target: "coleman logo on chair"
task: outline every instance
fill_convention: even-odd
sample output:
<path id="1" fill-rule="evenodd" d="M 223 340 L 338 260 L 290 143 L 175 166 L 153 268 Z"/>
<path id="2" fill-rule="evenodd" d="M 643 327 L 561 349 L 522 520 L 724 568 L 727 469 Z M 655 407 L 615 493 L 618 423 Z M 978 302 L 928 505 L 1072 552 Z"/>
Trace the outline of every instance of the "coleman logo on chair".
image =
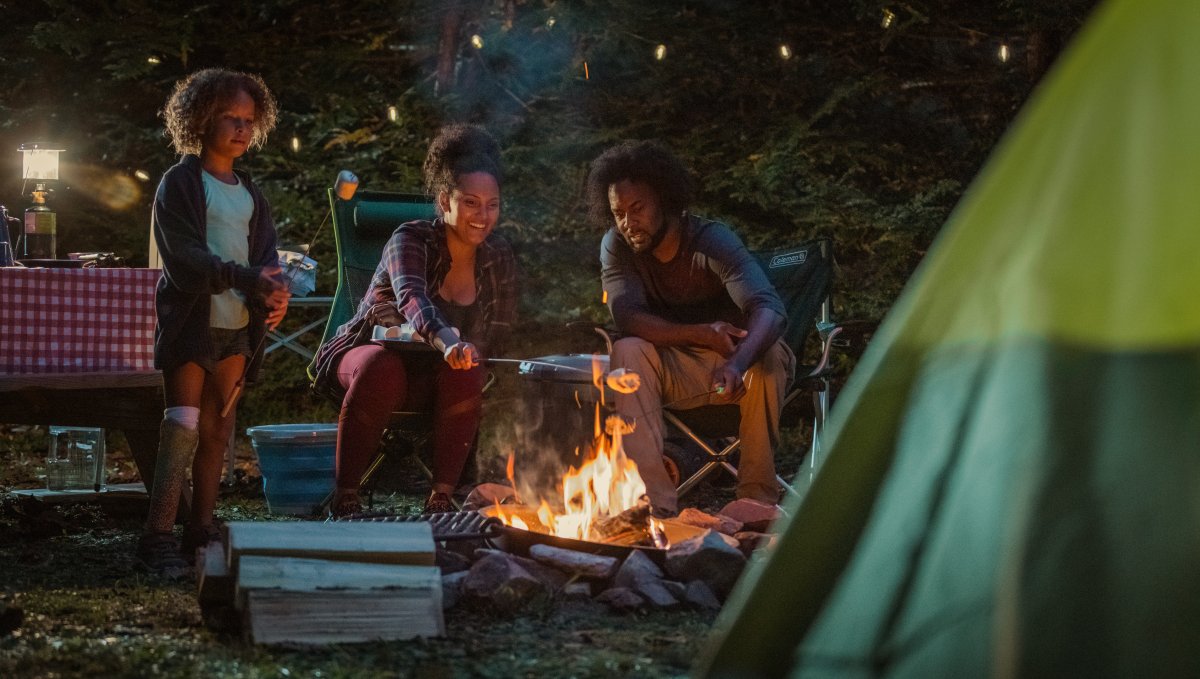
<path id="1" fill-rule="evenodd" d="M 768 268 L 776 268 L 801 264 L 805 262 L 807 257 L 807 250 L 801 250 L 792 252 L 773 256 L 769 263 Z"/>

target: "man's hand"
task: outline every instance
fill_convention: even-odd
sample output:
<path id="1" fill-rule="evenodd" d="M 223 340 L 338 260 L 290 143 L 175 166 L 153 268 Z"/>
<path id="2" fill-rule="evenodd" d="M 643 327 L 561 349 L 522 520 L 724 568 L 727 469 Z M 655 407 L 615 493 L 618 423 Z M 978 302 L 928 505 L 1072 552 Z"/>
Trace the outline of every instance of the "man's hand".
<path id="1" fill-rule="evenodd" d="M 729 402 L 738 401 L 746 392 L 746 387 L 742 377 L 743 372 L 730 362 L 725 362 L 712 371 L 712 388 L 722 400 Z"/>
<path id="2" fill-rule="evenodd" d="M 701 345 L 714 351 L 727 358 L 733 354 L 737 345 L 736 341 L 747 336 L 748 332 L 724 321 L 717 321 L 704 326 L 699 339 Z"/>
<path id="3" fill-rule="evenodd" d="M 473 344 L 463 341 L 459 341 L 454 344 L 447 346 L 444 353 L 444 359 L 453 369 L 460 370 L 467 370 L 478 365 L 480 358 L 478 349 Z"/>

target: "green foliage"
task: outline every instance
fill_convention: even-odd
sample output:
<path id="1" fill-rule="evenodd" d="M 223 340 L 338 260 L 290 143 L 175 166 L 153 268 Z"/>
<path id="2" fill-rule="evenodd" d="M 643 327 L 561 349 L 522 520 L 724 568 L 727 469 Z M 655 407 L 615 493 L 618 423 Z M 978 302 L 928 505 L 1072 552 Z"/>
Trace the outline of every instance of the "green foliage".
<path id="1" fill-rule="evenodd" d="M 448 3 L 421 0 L 341 5 L 335 10 L 297 0 L 196 6 L 180 12 L 152 11 L 144 0 L 96 4 L 41 0 L 3 6 L 10 38 L 0 44 L 0 150 L 42 137 L 62 141 L 68 150 L 54 206 L 60 211 L 60 251 L 113 250 L 138 265 L 145 262 L 150 203 L 156 178 L 174 161 L 156 115 L 174 81 L 197 68 L 216 65 L 258 71 L 273 88 L 281 104 L 280 124 L 265 146 L 242 162 L 269 195 L 283 244 L 315 243 L 312 253 L 321 263 L 318 292 L 331 293 L 336 269 L 326 211 L 325 190 L 342 167 L 356 171 L 364 187 L 415 191 L 427 142 L 441 124 L 457 119 L 484 123 L 502 141 L 507 169 L 501 230 L 514 242 L 523 269 L 522 332 L 555 333 L 563 320 L 606 317 L 598 299 L 597 228 L 586 222 L 582 190 L 589 162 L 608 145 L 628 137 L 657 137 L 672 145 L 691 167 L 700 192 L 695 212 L 729 221 L 751 246 L 775 245 L 820 234 L 833 236 L 840 267 L 837 286 L 840 315 L 878 318 L 886 312 L 963 191 L 1053 56 L 1094 4 L 1094 0 L 939 3 L 695 0 L 688 2 L 476 0 Z M 248 395 L 247 411 L 257 413 L 294 412 L 304 392 L 303 376 L 282 384 L 271 374 L 257 390 L 272 393 L 260 406 Z M 107 184 L 138 169 L 151 176 L 126 208 L 103 201 Z M 0 196 L 11 206 L 21 206 L 16 154 L 0 154 Z M 447 17 L 459 11 L 452 35 L 453 81 L 439 88 L 436 75 Z M 1001 43 L 1012 52 L 1007 63 L 997 59 Z"/>

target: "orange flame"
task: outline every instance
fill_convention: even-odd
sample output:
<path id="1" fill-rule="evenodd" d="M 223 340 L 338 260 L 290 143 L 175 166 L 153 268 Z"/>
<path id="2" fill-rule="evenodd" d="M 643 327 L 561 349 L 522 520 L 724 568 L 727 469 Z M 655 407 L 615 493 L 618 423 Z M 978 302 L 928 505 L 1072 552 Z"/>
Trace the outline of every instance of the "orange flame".
<path id="1" fill-rule="evenodd" d="M 600 403 L 595 408 L 594 427 L 594 443 L 590 456 L 577 468 L 571 465 L 561 479 L 560 490 L 562 510 L 556 511 L 544 498 L 535 512 L 539 525 L 531 529 L 557 536 L 583 540 L 594 539 L 592 526 L 599 520 L 615 516 L 638 505 L 647 490 L 635 463 L 626 456 L 622 444 L 624 429 L 620 426 L 614 426 L 608 431 L 601 420 Z M 603 366 L 597 357 L 592 360 L 593 383 L 601 395 L 601 405 L 603 401 L 605 378 Z M 529 530 L 527 523 L 513 513 L 502 511 L 497 504 L 496 516 L 504 523 Z M 514 459 L 510 454 L 508 465 L 508 475 L 515 488 Z"/>

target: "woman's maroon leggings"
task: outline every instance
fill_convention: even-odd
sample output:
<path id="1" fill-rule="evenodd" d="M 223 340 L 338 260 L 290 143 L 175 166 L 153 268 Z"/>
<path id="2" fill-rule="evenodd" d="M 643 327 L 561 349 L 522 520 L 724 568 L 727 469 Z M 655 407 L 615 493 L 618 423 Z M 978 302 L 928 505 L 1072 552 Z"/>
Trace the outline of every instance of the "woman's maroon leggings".
<path id="1" fill-rule="evenodd" d="M 357 490 L 363 474 L 375 453 L 392 412 L 396 410 L 431 410 L 433 414 L 434 483 L 457 484 L 480 422 L 483 387 L 486 375 L 482 365 L 466 370 L 453 369 L 435 353 L 403 353 L 372 344 L 366 344 L 352 349 L 343 356 L 337 368 L 338 380 L 347 391 L 340 410 L 336 456 L 336 484 L 340 490 Z"/>

